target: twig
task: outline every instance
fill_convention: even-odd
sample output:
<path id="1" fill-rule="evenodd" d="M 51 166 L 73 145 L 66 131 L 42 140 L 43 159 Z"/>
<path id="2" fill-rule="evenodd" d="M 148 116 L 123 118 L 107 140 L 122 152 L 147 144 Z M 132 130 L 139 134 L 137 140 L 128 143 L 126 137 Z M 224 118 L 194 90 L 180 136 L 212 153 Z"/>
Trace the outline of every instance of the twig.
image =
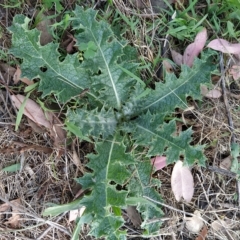
<path id="1" fill-rule="evenodd" d="M 52 228 L 52 226 L 50 226 L 35 239 L 38 240 L 39 240 L 43 238 Z M 66 214 L 62 215 L 60 217 L 59 216 L 55 222 L 59 222 L 63 217 L 63 216 Z"/>
<path id="2" fill-rule="evenodd" d="M 27 210 L 22 207 L 17 206 L 11 203 L 11 202 L 4 198 L 0 196 L 0 200 L 12 207 L 14 207 L 18 212 L 18 214 L 24 214 L 32 217 L 42 224 L 47 224 L 63 232 L 67 235 L 71 236 L 71 234 L 66 228 L 59 224 L 51 221 L 50 220 L 46 220 L 33 214 L 28 212 Z M 26 229 L 24 229 L 19 229 L 16 231 L 22 231 Z M 32 227 L 37 227 L 35 226 L 34 226 Z M 1 231 L 0 233 L 1 235 Z"/>
<path id="3" fill-rule="evenodd" d="M 230 108 L 227 96 L 226 86 L 225 81 L 225 72 L 223 59 L 223 55 L 221 52 L 220 59 L 221 79 L 221 84 L 223 96 L 224 102 L 226 109 L 228 120 L 229 127 L 231 132 L 231 144 L 235 143 L 236 141 L 235 137 L 234 128 L 232 117 L 230 112 Z M 237 187 L 237 192 L 238 202 L 238 206 L 240 206 L 240 182 L 238 179 L 236 183 Z"/>
<path id="4" fill-rule="evenodd" d="M 234 173 L 230 171 L 216 167 L 217 166 L 208 166 L 207 169 L 213 172 L 219 173 L 220 174 L 225 175 L 232 178 L 236 178 L 236 173 Z"/>

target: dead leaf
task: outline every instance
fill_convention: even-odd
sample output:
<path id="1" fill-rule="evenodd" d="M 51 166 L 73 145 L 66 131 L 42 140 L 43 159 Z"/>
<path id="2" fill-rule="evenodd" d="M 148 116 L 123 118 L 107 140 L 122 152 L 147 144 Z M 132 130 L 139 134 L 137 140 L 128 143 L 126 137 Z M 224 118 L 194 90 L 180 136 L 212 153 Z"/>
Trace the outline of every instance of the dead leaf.
<path id="1" fill-rule="evenodd" d="M 162 9 L 166 9 L 168 7 L 164 0 L 150 0 L 148 1 L 144 0 L 130 0 L 130 3 L 137 8 L 142 10 L 145 9 L 149 9 L 150 11 L 149 13 L 153 11 L 154 13 L 158 13 L 162 11 Z M 175 2 L 177 0 L 168 0 L 168 3 L 171 4 Z"/>
<path id="2" fill-rule="evenodd" d="M 230 170 L 232 163 L 232 158 L 229 154 L 229 156 L 223 159 L 220 164 L 220 168 L 227 170 Z"/>
<path id="3" fill-rule="evenodd" d="M 27 99 L 23 114 L 25 115 L 33 121 L 38 124 L 45 126 L 45 127 L 50 129 L 51 125 L 49 121 L 47 119 L 43 111 L 39 105 L 37 103 L 30 99 Z M 25 96 L 18 94 L 16 95 L 11 95 L 11 98 L 15 106 L 15 107 L 19 109 L 25 98 Z"/>
<path id="4" fill-rule="evenodd" d="M 45 133 L 46 132 L 41 126 L 37 124 L 33 121 L 31 119 L 27 118 L 28 123 L 31 128 L 32 128 L 34 132 L 39 133 Z"/>
<path id="5" fill-rule="evenodd" d="M 51 128 L 49 128 L 51 137 L 54 141 L 54 146 L 58 148 L 62 148 L 65 144 L 66 137 L 67 133 L 66 132 L 63 128 L 63 124 L 57 116 L 52 112 L 47 112 L 47 118 L 51 123 Z"/>
<path id="6" fill-rule="evenodd" d="M 17 66 L 17 69 L 13 77 L 14 84 L 17 84 L 19 81 L 20 80 L 25 83 L 25 84 L 30 85 L 34 84 L 34 82 L 30 80 L 29 79 L 24 77 L 22 79 L 21 74 L 21 68 L 20 70 L 19 66 Z"/>
<path id="7" fill-rule="evenodd" d="M 171 50 L 171 52 L 172 58 L 175 63 L 180 66 L 183 64 L 183 55 L 179 53 L 174 50 Z"/>
<path id="8" fill-rule="evenodd" d="M 190 67 L 192 67 L 194 60 L 199 54 L 203 49 L 205 45 L 207 38 L 207 32 L 206 28 L 203 28 L 197 35 L 195 38 L 194 42 L 189 45 L 188 46 L 185 50 L 183 56 L 183 63 L 189 66 Z"/>
<path id="9" fill-rule="evenodd" d="M 156 156 L 156 157 L 151 159 L 151 164 L 155 165 L 154 166 L 156 171 L 161 169 L 165 167 L 167 165 L 166 158 L 165 156 Z"/>
<path id="10" fill-rule="evenodd" d="M 183 162 L 179 160 L 180 161 L 177 161 L 173 169 L 171 177 L 171 184 L 172 190 L 177 201 L 180 201 L 181 197 L 183 197 L 185 201 L 190 202 L 192 198 L 194 191 L 194 186 L 193 177 L 191 172 L 187 166 L 183 166 Z"/>
<path id="11" fill-rule="evenodd" d="M 191 232 L 195 233 L 199 233 L 201 229 L 202 229 L 204 224 L 201 218 L 201 213 L 197 210 L 194 211 L 194 216 L 185 218 L 186 222 L 186 228 Z"/>
<path id="12" fill-rule="evenodd" d="M 164 60 L 162 61 L 163 67 L 166 71 L 166 72 L 171 73 L 173 73 L 173 66 L 171 64 L 168 60 Z"/>
<path id="13" fill-rule="evenodd" d="M 20 227 L 19 225 L 20 215 L 18 214 L 14 214 L 13 212 L 12 217 L 9 218 L 8 221 L 7 221 L 3 224 L 8 225 L 9 225 L 13 228 L 15 229 Z"/>
<path id="14" fill-rule="evenodd" d="M 54 146 L 58 148 L 62 148 L 65 144 L 66 136 L 66 132 L 63 128 L 63 124 L 53 124 L 52 128 L 50 130 L 51 136 L 53 137 L 54 141 Z"/>
<path id="15" fill-rule="evenodd" d="M 8 219 L 9 220 L 3 223 L 6 225 L 10 225 L 10 227 L 15 229 L 20 227 L 20 221 L 19 223 L 20 218 L 19 211 L 19 207 L 21 206 L 21 202 L 20 199 L 15 199 L 17 200 L 13 200 L 9 202 L 14 206 L 10 206 L 12 209 L 12 216 Z"/>
<path id="16" fill-rule="evenodd" d="M 213 40 L 206 46 L 217 51 L 219 51 L 223 53 L 234 54 L 240 54 L 240 43 L 234 43 L 236 44 L 231 43 L 226 40 L 222 39 L 215 39 Z"/>
<path id="17" fill-rule="evenodd" d="M 201 85 L 201 94 L 206 97 L 209 98 L 216 99 L 221 97 L 222 95 L 221 91 L 217 89 L 208 90 L 208 89 L 205 85 Z"/>
<path id="18" fill-rule="evenodd" d="M 72 36 L 74 35 L 69 34 L 68 36 L 70 40 L 71 41 L 67 44 L 66 49 L 67 53 L 73 53 L 75 49 L 74 50 L 74 46 L 77 40 Z"/>
<path id="19" fill-rule="evenodd" d="M 52 42 L 53 38 L 51 34 L 50 35 L 49 26 L 51 25 L 55 22 L 54 21 L 53 19 L 49 19 L 45 14 L 41 13 L 40 12 L 41 16 L 38 16 L 39 13 L 34 14 L 40 18 L 40 21 L 38 20 L 39 21 L 36 27 L 40 32 L 41 30 L 40 40 L 40 44 L 43 46 L 51 42 Z"/>
<path id="20" fill-rule="evenodd" d="M 229 69 L 229 73 L 233 78 L 234 80 L 238 80 L 240 77 L 240 66 L 238 65 L 234 65 L 230 68 L 232 69 Z"/>
<path id="21" fill-rule="evenodd" d="M 5 211 L 9 212 L 10 211 L 10 207 L 9 204 L 5 203 L 4 203 L 0 205 L 0 212 L 7 212 Z"/>
<path id="22" fill-rule="evenodd" d="M 127 214 L 133 225 L 137 228 L 139 228 L 142 222 L 141 216 L 139 212 L 137 210 L 135 206 L 128 206 L 126 210 L 127 212 Z"/>
<path id="23" fill-rule="evenodd" d="M 218 231 L 225 230 L 228 226 L 228 224 L 223 220 L 216 220 L 211 223 L 211 227 L 214 231 Z"/>
<path id="24" fill-rule="evenodd" d="M 86 208 L 85 206 L 82 207 L 78 209 L 72 210 L 69 212 L 69 218 L 68 223 L 71 224 L 69 223 L 77 219 L 77 217 L 81 217 L 83 214 Z"/>
<path id="25" fill-rule="evenodd" d="M 195 240 L 205 240 L 208 232 L 207 227 L 205 224 L 204 226 L 200 232 L 198 236 Z"/>
<path id="26" fill-rule="evenodd" d="M 5 63 L 0 63 L 0 70 L 2 74 L 6 73 L 6 74 L 11 76 L 12 77 L 13 77 L 16 71 L 17 70 L 13 67 L 12 67 L 9 65 Z"/>

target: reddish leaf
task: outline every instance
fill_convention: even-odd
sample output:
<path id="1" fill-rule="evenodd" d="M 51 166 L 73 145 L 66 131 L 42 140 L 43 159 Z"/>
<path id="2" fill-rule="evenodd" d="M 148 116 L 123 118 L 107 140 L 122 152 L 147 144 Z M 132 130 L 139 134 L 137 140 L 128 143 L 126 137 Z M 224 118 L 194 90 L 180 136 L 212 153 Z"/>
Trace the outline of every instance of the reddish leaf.
<path id="1" fill-rule="evenodd" d="M 195 240 L 205 240 L 208 232 L 207 230 L 207 226 L 205 224 L 198 236 Z"/>
<path id="2" fill-rule="evenodd" d="M 193 177 L 191 173 L 191 172 L 187 166 L 183 166 L 183 162 L 179 160 L 180 161 L 177 161 L 173 169 L 171 179 L 171 184 L 172 190 L 177 201 L 180 201 L 181 197 L 183 197 L 185 201 L 190 202 L 192 198 L 194 191 L 194 186 Z"/>
<path id="3" fill-rule="evenodd" d="M 195 59 L 203 49 L 207 39 L 207 31 L 205 27 L 203 30 L 198 33 L 193 43 L 190 44 L 185 50 L 183 57 L 183 63 L 191 67 L 193 64 L 194 59 Z"/>
<path id="4" fill-rule="evenodd" d="M 172 58 L 175 63 L 180 66 L 183 64 L 183 55 L 182 55 L 174 50 L 171 50 L 171 52 Z"/>
<path id="5" fill-rule="evenodd" d="M 236 54 L 240 54 L 240 43 L 237 43 L 233 44 L 223 39 L 215 39 L 211 41 L 207 46 L 208 47 L 221 52 L 223 53 Z"/>
<path id="6" fill-rule="evenodd" d="M 240 66 L 238 65 L 233 65 L 229 71 L 229 74 L 232 75 L 232 76 L 234 80 L 238 80 L 240 77 Z"/>
<path id="7" fill-rule="evenodd" d="M 156 157 L 151 159 L 151 162 L 154 166 L 156 171 L 161 169 L 165 167 L 167 165 L 166 161 L 166 157 L 164 156 L 156 156 Z"/>

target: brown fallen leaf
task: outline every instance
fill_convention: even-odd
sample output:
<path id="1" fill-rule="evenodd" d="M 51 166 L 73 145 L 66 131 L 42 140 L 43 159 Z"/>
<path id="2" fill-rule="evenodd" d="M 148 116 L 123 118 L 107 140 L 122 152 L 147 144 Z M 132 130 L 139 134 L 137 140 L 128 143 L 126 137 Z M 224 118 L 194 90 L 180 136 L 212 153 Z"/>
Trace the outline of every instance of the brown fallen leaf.
<path id="1" fill-rule="evenodd" d="M 34 84 L 35 83 L 27 78 L 23 77 L 21 77 L 21 70 L 19 66 L 17 66 L 17 69 L 13 77 L 14 84 L 16 84 L 20 81 L 24 82 L 25 84 L 30 85 Z"/>
<path id="2" fill-rule="evenodd" d="M 47 117 L 51 123 L 51 127 L 49 128 L 51 137 L 54 141 L 54 146 L 59 149 L 63 148 L 64 145 L 65 147 L 65 142 L 67 133 L 66 132 L 63 128 L 63 124 L 57 116 L 52 112 L 48 112 L 46 113 Z"/>
<path id="3" fill-rule="evenodd" d="M 137 228 L 139 228 L 142 222 L 142 220 L 140 214 L 137 210 L 135 206 L 128 206 L 126 210 L 127 214 L 133 225 Z"/>
<path id="4" fill-rule="evenodd" d="M 173 73 L 173 66 L 171 64 L 168 60 L 164 60 L 162 61 L 163 67 L 166 71 L 166 72 L 171 73 Z"/>
<path id="5" fill-rule="evenodd" d="M 39 125 L 33 121 L 31 119 L 27 118 L 28 123 L 30 127 L 31 127 L 34 132 L 39 133 L 44 133 L 47 131 Z"/>
<path id="6" fill-rule="evenodd" d="M 0 205 L 0 212 L 7 212 L 5 211 L 9 212 L 10 211 L 10 207 L 9 204 L 5 203 L 4 203 Z"/>
<path id="7" fill-rule="evenodd" d="M 221 91 L 217 89 L 208 90 L 208 89 L 205 85 L 201 85 L 201 94 L 205 97 L 209 98 L 216 99 L 220 98 L 222 95 Z"/>
<path id="8" fill-rule="evenodd" d="M 227 170 L 230 170 L 232 163 L 232 158 L 229 154 L 229 156 L 223 159 L 220 164 L 220 168 Z"/>
<path id="9" fill-rule="evenodd" d="M 49 121 L 46 117 L 43 111 L 39 105 L 37 103 L 30 99 L 27 99 L 23 113 L 26 116 L 36 123 L 44 126 L 49 129 L 51 128 L 51 125 Z M 18 94 L 16 95 L 11 95 L 11 98 L 16 108 L 19 109 L 22 103 L 24 102 L 25 96 Z"/>
<path id="10" fill-rule="evenodd" d="M 0 70 L 2 74 L 6 74 L 11 76 L 12 77 L 13 77 L 16 71 L 17 70 L 13 67 L 12 67 L 9 65 L 5 63 L 2 63 L 1 61 L 0 66 Z"/>
<path id="11" fill-rule="evenodd" d="M 191 172 L 187 166 L 183 166 L 183 162 L 179 160 L 180 161 L 177 161 L 173 169 L 171 177 L 171 187 L 175 197 L 177 201 L 180 201 L 182 196 L 185 201 L 190 202 L 193 196 L 194 190 L 194 186 L 193 177 Z"/>
<path id="12" fill-rule="evenodd" d="M 40 44 L 43 46 L 51 42 L 52 42 L 53 38 L 51 34 L 50 33 L 50 24 L 51 26 L 54 22 L 54 20 L 53 19 L 49 19 L 47 15 L 38 12 L 38 13 L 34 14 L 41 20 L 37 20 L 39 21 L 36 27 L 40 32 L 41 30 L 40 39 Z M 40 17 L 39 15 L 40 13 Z"/>
<path id="13" fill-rule="evenodd" d="M 198 236 L 195 240 L 205 240 L 208 232 L 207 227 L 205 224 L 204 226 L 200 232 Z"/>
<path id="14" fill-rule="evenodd" d="M 148 10 L 155 12 L 153 13 L 157 13 L 161 12 L 162 9 L 166 9 L 168 7 L 164 0 L 148 0 L 150 1 L 142 0 L 130 0 L 131 4 L 137 8 L 141 10 L 144 9 L 150 9 Z M 168 3 L 171 4 L 175 2 L 175 0 L 168 0 Z"/>
<path id="15" fill-rule="evenodd" d="M 9 221 L 4 222 L 5 225 L 9 225 L 12 228 L 16 229 L 20 227 L 20 221 L 19 223 L 20 218 L 19 211 L 19 207 L 21 206 L 21 202 L 20 199 L 18 199 L 10 201 L 12 210 L 12 216 L 7 220 Z"/>
<path id="16" fill-rule="evenodd" d="M 44 113 L 40 106 L 37 103 L 30 99 L 27 99 L 23 113 L 23 114 L 29 118 L 34 122 L 39 125 L 41 125 L 48 129 L 50 131 L 50 135 L 51 137 L 54 141 L 54 146 L 59 149 L 65 146 L 66 135 L 66 131 L 63 129 L 63 125 L 61 121 L 57 118 L 55 114 L 51 112 L 46 112 Z M 22 103 L 24 102 L 25 96 L 19 94 L 17 95 L 11 95 L 11 98 L 15 106 L 19 109 Z"/>

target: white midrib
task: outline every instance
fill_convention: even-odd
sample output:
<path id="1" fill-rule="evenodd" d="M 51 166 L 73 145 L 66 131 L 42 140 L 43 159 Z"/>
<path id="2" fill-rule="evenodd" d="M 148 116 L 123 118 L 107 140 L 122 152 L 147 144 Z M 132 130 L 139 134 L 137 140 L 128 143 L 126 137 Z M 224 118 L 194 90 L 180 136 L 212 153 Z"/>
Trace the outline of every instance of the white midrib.
<path id="1" fill-rule="evenodd" d="M 108 179 L 108 174 L 111 161 L 112 154 L 113 152 L 113 148 L 115 143 L 116 137 L 114 137 L 112 142 L 111 145 L 111 146 L 108 157 L 106 169 L 106 174 L 105 179 Z M 106 188 L 106 201 L 105 206 L 107 206 L 107 201 L 108 197 L 107 192 L 107 186 Z"/>
<path id="2" fill-rule="evenodd" d="M 120 109 L 121 105 L 120 97 L 119 97 L 116 86 L 113 79 L 112 75 L 106 60 L 102 50 L 95 37 L 92 31 L 89 29 L 90 30 L 92 35 L 94 39 L 96 44 L 97 44 L 98 48 L 100 51 L 106 67 L 108 73 L 113 89 L 117 104 L 117 108 Z"/>
<path id="3" fill-rule="evenodd" d="M 171 142 L 168 140 L 164 138 L 163 138 L 159 135 L 153 132 L 148 129 L 141 126 L 142 125 L 137 124 L 137 128 L 138 127 L 151 134 L 156 136 L 157 137 L 167 142 L 173 146 L 177 148 L 183 150 L 181 151 L 185 151 L 185 149 L 181 148 L 172 142 Z"/>
<path id="4" fill-rule="evenodd" d="M 43 56 L 39 54 L 40 56 L 39 58 L 43 60 L 46 64 L 55 74 L 59 76 L 58 78 L 61 82 L 62 81 L 67 84 L 73 87 L 78 88 L 82 90 L 84 90 L 84 88 L 78 85 L 73 82 L 71 82 L 58 72 L 42 57 Z M 91 95 L 93 98 L 98 99 L 97 96 L 96 96 L 90 92 L 87 92 L 87 94 Z M 38 53 L 38 48 L 37 50 L 30 40 L 29 41 L 33 47 L 34 48 L 35 48 Z"/>
<path id="5" fill-rule="evenodd" d="M 190 78 L 194 77 L 193 76 L 189 76 L 185 81 L 176 88 L 174 90 L 170 89 L 170 91 L 162 97 L 158 99 L 150 104 L 148 106 L 144 107 L 144 110 L 148 109 L 152 106 L 159 102 L 163 99 L 167 97 L 167 96 L 172 94 L 172 93 L 177 96 L 175 92 L 181 87 L 187 83 L 188 81 L 189 83 Z"/>

